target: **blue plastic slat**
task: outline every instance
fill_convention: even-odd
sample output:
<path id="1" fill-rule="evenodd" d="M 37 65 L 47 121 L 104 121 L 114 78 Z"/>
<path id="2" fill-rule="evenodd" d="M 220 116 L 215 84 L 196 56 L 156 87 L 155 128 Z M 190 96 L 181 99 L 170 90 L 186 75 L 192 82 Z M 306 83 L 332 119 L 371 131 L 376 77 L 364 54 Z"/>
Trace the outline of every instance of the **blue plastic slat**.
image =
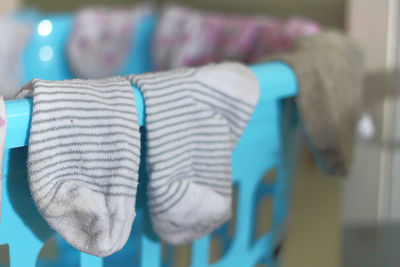
<path id="1" fill-rule="evenodd" d="M 207 266 L 209 261 L 209 257 L 211 237 L 209 235 L 204 237 L 200 239 L 195 241 L 192 246 L 192 263 L 191 267 L 200 267 Z"/>
<path id="2" fill-rule="evenodd" d="M 6 102 L 7 124 L 7 134 L 6 138 L 5 149 L 15 148 L 24 146 L 28 145 L 30 125 L 32 114 L 32 108 L 33 106 L 32 99 L 27 98 L 25 99 L 15 100 Z"/>
<path id="3" fill-rule="evenodd" d="M 42 218 L 33 204 L 26 179 L 26 172 L 23 171 L 10 173 L 3 176 L 2 205 L 1 204 L 2 216 L 0 223 L 0 244 L 8 244 L 10 252 L 10 261 L 12 266 L 21 267 L 34 267 L 40 251 L 44 243 L 50 236 L 52 232 Z M 8 150 L 5 151 L 4 166 L 6 173 L 8 168 L 15 169 L 16 166 L 8 166 L 14 164 L 19 164 L 24 170 L 26 157 L 26 150 L 22 149 L 12 151 Z"/>
<path id="4" fill-rule="evenodd" d="M 157 19 L 154 15 L 148 15 L 141 20 L 139 25 L 135 31 L 132 37 L 132 47 L 131 51 L 133 51 L 127 58 L 121 69 L 118 73 L 119 75 L 123 75 L 135 73 L 135 74 L 140 73 L 149 72 L 153 69 L 152 62 L 152 55 L 151 57 L 152 48 L 151 44 L 155 29 L 156 29 Z"/>
<path id="5" fill-rule="evenodd" d="M 69 70 L 65 51 L 73 24 L 72 16 L 69 14 L 57 14 L 59 15 L 37 16 L 37 20 L 30 40 L 23 56 L 23 79 L 22 84 L 23 84 L 34 78 L 38 78 L 46 80 L 61 80 L 71 78 L 73 77 Z M 47 19 L 51 26 L 46 33 L 39 34 L 39 24 Z"/>
<path id="6" fill-rule="evenodd" d="M 67 57 L 65 52 L 68 44 L 68 39 L 73 29 L 74 17 L 72 14 L 62 14 L 42 16 L 38 14 L 35 16 L 31 16 L 30 20 L 35 21 L 34 31 L 23 56 L 23 74 L 22 85 L 34 78 L 49 80 L 58 80 L 69 79 L 74 77 L 70 70 Z M 132 48 L 130 53 L 121 68 L 116 74 L 121 75 L 148 72 L 152 70 L 151 49 L 150 45 L 157 20 L 154 16 L 148 15 L 143 18 L 138 24 L 133 35 L 131 44 Z M 51 26 L 50 32 L 44 35 L 39 30 L 39 25 L 44 21 Z"/>
<path id="7" fill-rule="evenodd" d="M 158 240 L 150 238 L 149 236 L 145 235 L 143 235 L 141 239 L 141 262 L 140 266 L 143 267 L 160 267 L 161 265 L 161 244 Z"/>
<path id="8" fill-rule="evenodd" d="M 103 259 L 95 256 L 90 255 L 83 253 L 81 253 L 80 256 L 80 260 L 81 266 L 79 267 L 102 267 L 103 265 Z"/>
<path id="9" fill-rule="evenodd" d="M 273 100 L 281 99 L 297 95 L 297 79 L 295 74 L 291 67 L 285 63 L 281 62 L 273 62 L 269 63 L 262 63 L 250 66 L 253 72 L 254 72 L 258 80 L 261 87 L 260 102 L 270 99 L 275 99 Z"/>

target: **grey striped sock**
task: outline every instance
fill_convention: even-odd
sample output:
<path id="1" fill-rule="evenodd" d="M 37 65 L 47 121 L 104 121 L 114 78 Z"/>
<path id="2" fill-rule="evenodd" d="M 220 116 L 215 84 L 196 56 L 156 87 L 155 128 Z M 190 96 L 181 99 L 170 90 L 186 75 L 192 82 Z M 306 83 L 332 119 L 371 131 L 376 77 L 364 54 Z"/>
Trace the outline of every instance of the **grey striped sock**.
<path id="1" fill-rule="evenodd" d="M 148 153 L 147 157 L 149 170 L 148 197 L 153 228 L 164 241 L 173 244 L 189 242 L 212 231 L 228 219 L 231 214 L 231 195 L 232 191 L 231 168 L 231 153 L 251 117 L 259 95 L 259 86 L 255 75 L 244 65 L 233 63 L 224 63 L 197 68 L 191 68 L 159 73 L 129 76 L 129 79 L 141 89 L 144 95 L 146 106 L 146 124 L 148 135 Z"/>
<path id="2" fill-rule="evenodd" d="M 33 80 L 21 89 L 19 96 L 33 96 L 34 108 L 29 142 L 28 165 L 31 192 L 38 209 L 50 225 L 73 246 L 84 252 L 98 256 L 107 256 L 123 247 L 129 236 L 135 215 L 135 200 L 138 182 L 138 169 L 140 157 L 140 137 L 135 100 L 131 84 L 126 78 L 116 77 L 102 80 L 70 80 L 53 82 L 49 81 Z"/>

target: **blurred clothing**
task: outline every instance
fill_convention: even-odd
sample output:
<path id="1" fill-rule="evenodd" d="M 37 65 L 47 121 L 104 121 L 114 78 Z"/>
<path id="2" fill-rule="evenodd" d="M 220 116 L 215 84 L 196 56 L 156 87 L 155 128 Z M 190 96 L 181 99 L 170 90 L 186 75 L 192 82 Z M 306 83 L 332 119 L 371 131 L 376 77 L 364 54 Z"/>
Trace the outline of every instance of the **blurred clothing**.
<path id="1" fill-rule="evenodd" d="M 6 99 L 12 99 L 20 87 L 22 76 L 22 60 L 25 47 L 31 35 L 33 27 L 28 23 L 22 21 L 18 21 L 10 16 L 0 16 L 0 90 L 0 94 Z"/>
<path id="2" fill-rule="evenodd" d="M 284 21 L 268 16 L 242 16 L 211 12 L 204 12 L 180 6 L 168 6 L 162 10 L 153 46 L 154 61 L 155 69 L 164 70 L 188 66 L 198 66 L 213 62 L 218 62 L 226 60 L 233 60 L 248 63 L 266 54 L 290 50 L 296 40 L 302 36 L 315 34 L 321 32 L 321 26 L 317 23 L 310 20 L 296 17 Z"/>
<path id="3" fill-rule="evenodd" d="M 115 75 L 125 62 L 131 50 L 133 38 L 135 37 L 136 26 L 141 19 L 152 12 L 152 5 L 143 4 L 132 8 L 121 8 L 91 7 L 80 10 L 76 15 L 73 30 L 67 48 L 67 54 L 68 60 L 71 70 L 77 77 L 84 78 L 100 78 Z"/>
<path id="4" fill-rule="evenodd" d="M 318 35 L 301 38 L 294 46 L 293 51 L 266 57 L 260 59 L 261 62 L 270 61 L 283 61 L 291 65 L 297 75 L 299 86 L 299 93 L 296 100 L 306 136 L 313 151 L 315 159 L 321 168 L 328 174 L 342 176 L 348 174 L 353 152 L 355 128 L 360 115 L 361 105 L 363 58 L 361 48 L 352 40 L 339 32 L 327 31 Z"/>

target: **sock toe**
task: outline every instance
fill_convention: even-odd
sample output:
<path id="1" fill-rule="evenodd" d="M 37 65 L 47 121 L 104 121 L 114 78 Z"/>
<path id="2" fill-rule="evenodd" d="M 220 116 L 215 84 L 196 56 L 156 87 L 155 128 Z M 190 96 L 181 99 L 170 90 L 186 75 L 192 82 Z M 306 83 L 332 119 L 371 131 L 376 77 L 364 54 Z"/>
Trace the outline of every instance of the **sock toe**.
<path id="1" fill-rule="evenodd" d="M 180 201 L 172 209 L 160 214 L 152 214 L 152 224 L 155 231 L 161 239 L 171 244 L 176 245 L 190 242 L 215 230 L 231 217 L 231 198 L 220 194 L 207 187 L 193 183 L 188 183 L 189 188 Z M 201 196 L 202 201 L 198 201 L 192 196 Z"/>

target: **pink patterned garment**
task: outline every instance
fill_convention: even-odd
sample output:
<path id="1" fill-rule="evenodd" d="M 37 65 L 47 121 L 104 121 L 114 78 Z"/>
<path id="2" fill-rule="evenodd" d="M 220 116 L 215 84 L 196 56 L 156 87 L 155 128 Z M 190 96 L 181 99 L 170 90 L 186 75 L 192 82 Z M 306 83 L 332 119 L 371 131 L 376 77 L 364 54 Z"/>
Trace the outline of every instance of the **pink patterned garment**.
<path id="1" fill-rule="evenodd" d="M 2 190 L 2 185 L 3 167 L 3 163 L 5 144 L 6 134 L 7 128 L 7 124 L 6 111 L 5 106 L 4 99 L 1 95 L 0 98 L 0 216 L 1 214 L 1 210 Z"/>
<path id="2" fill-rule="evenodd" d="M 161 70 L 190 66 L 196 66 L 212 62 L 218 62 L 226 60 L 234 60 L 249 63 L 269 53 L 280 52 L 290 50 L 294 42 L 302 36 L 317 34 L 322 30 L 320 25 L 310 20 L 296 17 L 283 21 L 273 17 L 265 16 L 249 16 L 227 15 L 216 13 L 206 13 L 180 6 L 169 6 L 163 10 L 154 41 L 154 62 L 156 69 Z"/>
<path id="3" fill-rule="evenodd" d="M 143 4 L 130 8 L 110 8 L 104 7 L 86 8 L 79 11 L 76 16 L 73 31 L 69 40 L 67 51 L 68 61 L 72 71 L 77 77 L 84 78 L 101 78 L 114 75 L 121 69 L 127 57 L 131 50 L 132 42 L 136 23 L 142 18 L 152 12 L 152 5 Z"/>

